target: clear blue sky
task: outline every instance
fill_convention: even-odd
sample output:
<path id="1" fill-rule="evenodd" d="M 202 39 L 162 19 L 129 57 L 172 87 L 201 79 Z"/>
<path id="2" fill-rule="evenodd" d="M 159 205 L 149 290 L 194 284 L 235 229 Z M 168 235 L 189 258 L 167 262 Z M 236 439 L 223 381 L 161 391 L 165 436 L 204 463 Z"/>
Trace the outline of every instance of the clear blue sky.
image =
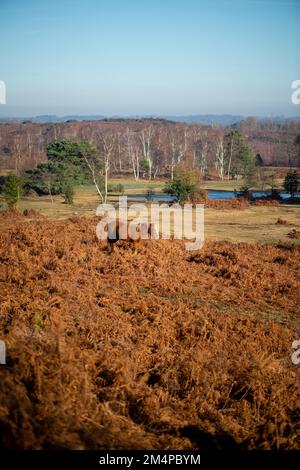
<path id="1" fill-rule="evenodd" d="M 0 105 L 0 115 L 71 114 L 145 114 L 174 114 L 235 113 L 249 115 L 300 115 L 300 106 L 291 105 L 291 82 L 300 78 L 300 0 L 4 0 L 0 0 L 0 79 L 7 83 L 7 105 Z"/>

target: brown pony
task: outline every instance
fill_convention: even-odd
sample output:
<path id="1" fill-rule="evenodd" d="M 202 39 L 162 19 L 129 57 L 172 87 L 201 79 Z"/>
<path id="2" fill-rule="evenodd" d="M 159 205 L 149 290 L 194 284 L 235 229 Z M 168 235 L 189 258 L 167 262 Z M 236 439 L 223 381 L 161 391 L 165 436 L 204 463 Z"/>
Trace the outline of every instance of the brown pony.
<path id="1" fill-rule="evenodd" d="M 124 240 L 130 243 L 133 247 L 135 249 L 142 239 L 146 239 L 150 238 L 157 239 L 159 238 L 158 230 L 156 224 L 152 223 L 148 224 L 147 222 L 140 222 L 132 225 L 128 222 L 124 220 L 113 220 L 107 224 L 107 239 L 108 247 L 109 251 L 113 251 L 115 244 L 118 240 Z"/>

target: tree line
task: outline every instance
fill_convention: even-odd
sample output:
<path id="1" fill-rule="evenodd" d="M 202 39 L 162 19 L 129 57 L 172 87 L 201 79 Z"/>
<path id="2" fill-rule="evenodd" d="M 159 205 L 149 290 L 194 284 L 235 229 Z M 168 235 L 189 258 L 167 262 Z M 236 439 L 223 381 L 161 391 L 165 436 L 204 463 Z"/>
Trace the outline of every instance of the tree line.
<path id="1" fill-rule="evenodd" d="M 109 190 L 108 181 L 112 162 L 113 148 L 115 141 L 113 136 L 109 139 L 103 138 L 102 152 L 85 140 L 77 141 L 55 141 L 47 146 L 47 162 L 39 164 L 35 167 L 25 171 L 22 177 L 12 172 L 6 177 L 0 177 L 0 189 L 9 208 L 15 208 L 18 201 L 25 192 L 33 191 L 39 195 L 50 195 L 53 203 L 53 195 L 62 194 L 67 205 L 73 203 L 75 185 L 93 184 L 101 202 L 106 202 Z M 240 193 L 246 195 L 260 184 L 262 189 L 267 189 L 263 186 L 271 188 L 273 197 L 278 196 L 274 175 L 261 170 L 263 161 L 258 153 L 255 157 L 252 150 L 238 131 L 233 130 L 218 142 L 215 161 L 215 167 L 221 180 L 242 176 L 244 184 Z M 205 196 L 200 184 L 205 168 L 205 161 L 201 152 L 197 165 L 188 166 L 179 156 L 183 155 L 182 147 L 174 145 L 174 149 L 179 149 L 178 153 L 174 151 L 174 157 L 171 161 L 169 180 L 165 186 L 165 192 L 173 195 L 179 203 L 188 200 L 195 202 Z M 141 140 L 144 151 L 144 160 L 140 161 L 141 168 L 145 169 L 149 182 L 152 178 L 151 130 L 147 133 L 141 132 Z M 297 196 L 300 188 L 299 174 L 295 171 L 288 171 L 284 181 L 284 187 L 291 197 Z M 121 184 L 114 189 L 118 192 L 123 192 L 124 188 Z M 135 166 L 135 179 L 140 178 Z"/>
<path id="2" fill-rule="evenodd" d="M 16 123 L 0 124 L 0 169 L 9 169 L 18 174 L 25 169 L 32 168 L 47 160 L 47 147 L 54 141 L 87 141 L 101 153 L 108 156 L 110 168 L 106 162 L 106 171 L 115 174 L 128 174 L 136 178 L 153 178 L 172 175 L 175 166 L 183 161 L 188 165 L 199 169 L 202 175 L 206 177 L 212 176 L 225 177 L 239 169 L 232 160 L 228 168 L 226 160 L 228 156 L 228 142 L 231 134 L 234 138 L 240 135 L 256 156 L 260 155 L 263 165 L 288 166 L 298 166 L 299 161 L 295 139 L 300 133 L 300 123 L 295 122 L 295 129 L 265 130 L 245 127 L 224 129 L 219 126 L 178 123 L 160 120 L 141 120 L 67 122 L 43 124 L 26 122 L 22 124 Z M 236 138 L 232 148 L 239 144 Z"/>

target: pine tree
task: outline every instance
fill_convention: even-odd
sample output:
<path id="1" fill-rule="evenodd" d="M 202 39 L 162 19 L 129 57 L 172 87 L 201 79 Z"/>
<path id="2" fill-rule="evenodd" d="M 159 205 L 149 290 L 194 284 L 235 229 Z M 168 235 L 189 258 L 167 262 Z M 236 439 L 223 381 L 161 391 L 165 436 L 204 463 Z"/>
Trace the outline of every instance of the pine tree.
<path id="1" fill-rule="evenodd" d="M 19 201 L 23 193 L 24 182 L 23 178 L 18 176 L 11 172 L 6 178 L 2 190 L 2 194 L 7 205 L 9 209 L 16 210 Z"/>
<path id="2" fill-rule="evenodd" d="M 300 188 L 300 178 L 296 171 L 295 171 L 287 173 L 287 174 L 284 181 L 284 187 L 287 192 L 293 197 L 297 194 Z"/>

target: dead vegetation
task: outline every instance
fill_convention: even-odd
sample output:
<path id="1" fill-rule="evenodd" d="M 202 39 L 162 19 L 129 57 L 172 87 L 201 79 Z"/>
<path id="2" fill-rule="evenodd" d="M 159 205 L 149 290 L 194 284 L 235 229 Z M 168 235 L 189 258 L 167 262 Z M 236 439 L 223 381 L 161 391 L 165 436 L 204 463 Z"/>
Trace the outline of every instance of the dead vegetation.
<path id="1" fill-rule="evenodd" d="M 235 198 L 225 199 L 221 199 L 217 200 L 211 199 L 207 199 L 205 203 L 205 206 L 209 208 L 216 209 L 245 209 L 249 207 L 249 200 L 245 198 L 239 198 L 233 197 Z"/>
<path id="2" fill-rule="evenodd" d="M 262 199 L 257 199 L 254 201 L 254 205 L 259 206 L 276 207 L 280 206 L 280 201 L 274 199 L 260 198 Z"/>
<path id="3" fill-rule="evenodd" d="M 36 218 L 43 217 L 43 216 L 40 211 L 38 211 L 34 209 L 30 208 L 31 209 L 26 209 L 23 211 L 23 215 L 26 217 L 32 218 Z"/>
<path id="4" fill-rule="evenodd" d="M 237 197 L 226 199 L 206 199 L 204 203 L 207 208 L 218 209 L 223 209 L 230 210 L 235 209 L 240 210 L 250 208 L 251 202 L 249 199 L 242 197 L 237 198 Z M 278 207 L 280 204 L 277 200 L 261 199 L 256 199 L 253 203 L 254 206 Z"/>
<path id="5" fill-rule="evenodd" d="M 286 225 L 288 224 L 287 220 L 283 219 L 280 217 L 279 217 L 276 222 L 277 225 Z"/>
<path id="6" fill-rule="evenodd" d="M 298 246 L 288 245 L 231 244 L 224 242 L 208 242 L 203 250 L 190 254 L 181 241 L 147 241 L 140 243 L 136 252 L 123 243 L 110 255 L 95 234 L 96 220 L 75 217 L 66 222 L 49 220 L 27 221 L 22 215 L 15 221 L 7 215 L 0 232 L 0 330 L 7 347 L 7 366 L 0 366 L 0 447 L 30 449 L 130 449 L 141 448 L 164 449 L 299 449 L 299 368 L 291 363 L 291 343 L 299 337 L 300 273 L 300 251 Z"/>
<path id="7" fill-rule="evenodd" d="M 295 229 L 293 229 L 288 233 L 288 237 L 292 239 L 300 239 L 300 231 Z"/>

